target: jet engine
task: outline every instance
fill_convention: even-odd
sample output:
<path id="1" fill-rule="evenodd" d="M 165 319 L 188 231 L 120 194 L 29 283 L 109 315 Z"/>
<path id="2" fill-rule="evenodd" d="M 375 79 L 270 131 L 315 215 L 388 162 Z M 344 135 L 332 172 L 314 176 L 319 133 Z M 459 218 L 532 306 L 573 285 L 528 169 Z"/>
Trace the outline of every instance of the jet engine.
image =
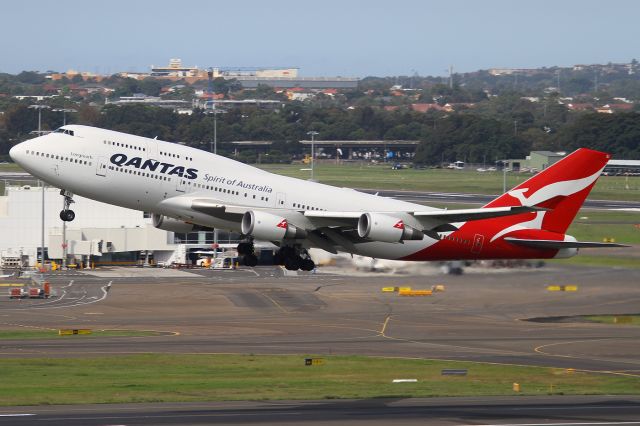
<path id="1" fill-rule="evenodd" d="M 422 240 L 424 236 L 423 232 L 406 225 L 401 219 L 380 213 L 365 213 L 360 216 L 358 223 L 358 234 L 361 238 L 365 238 L 376 241 L 395 243 L 401 242 L 405 240 Z"/>
<path id="2" fill-rule="evenodd" d="M 291 224 L 285 218 L 261 211 L 247 211 L 243 216 L 241 224 L 241 230 L 243 234 L 252 236 L 259 240 L 268 241 L 281 241 L 285 239 L 298 239 L 306 237 L 306 231 Z"/>
<path id="3" fill-rule="evenodd" d="M 185 233 L 197 231 L 207 229 L 205 228 L 191 223 L 154 213 L 152 216 L 152 220 L 154 227 L 162 230 L 174 232 L 179 233 Z"/>

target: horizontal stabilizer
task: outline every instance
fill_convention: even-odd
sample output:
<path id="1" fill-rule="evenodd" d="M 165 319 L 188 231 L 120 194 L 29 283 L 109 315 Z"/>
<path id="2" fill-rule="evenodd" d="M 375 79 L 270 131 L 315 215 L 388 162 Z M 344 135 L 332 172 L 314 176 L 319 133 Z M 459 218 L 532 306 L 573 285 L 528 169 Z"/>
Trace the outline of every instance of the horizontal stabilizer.
<path id="1" fill-rule="evenodd" d="M 510 237 L 506 237 L 504 240 L 510 243 L 522 246 L 541 249 L 556 249 L 579 248 L 628 247 L 627 245 L 614 243 L 586 242 L 572 241 L 547 240 L 529 239 L 523 239 Z"/>
<path id="2" fill-rule="evenodd" d="M 546 209 L 537 207 L 523 206 L 509 206 L 507 207 L 496 207 L 490 208 L 468 209 L 446 210 L 423 211 L 415 212 L 412 214 L 417 218 L 427 218 L 438 219 L 445 223 L 473 221 L 514 215 L 539 211 L 545 211 Z"/>

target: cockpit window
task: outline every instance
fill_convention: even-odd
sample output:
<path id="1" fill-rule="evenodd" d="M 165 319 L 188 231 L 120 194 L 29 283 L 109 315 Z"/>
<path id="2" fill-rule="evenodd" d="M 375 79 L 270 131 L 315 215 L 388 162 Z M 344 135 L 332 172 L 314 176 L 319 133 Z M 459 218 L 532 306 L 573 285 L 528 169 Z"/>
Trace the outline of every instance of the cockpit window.
<path id="1" fill-rule="evenodd" d="M 66 129 L 61 127 L 55 130 L 54 133 L 59 133 L 68 134 L 66 135 L 74 136 L 74 131 L 72 130 Z"/>

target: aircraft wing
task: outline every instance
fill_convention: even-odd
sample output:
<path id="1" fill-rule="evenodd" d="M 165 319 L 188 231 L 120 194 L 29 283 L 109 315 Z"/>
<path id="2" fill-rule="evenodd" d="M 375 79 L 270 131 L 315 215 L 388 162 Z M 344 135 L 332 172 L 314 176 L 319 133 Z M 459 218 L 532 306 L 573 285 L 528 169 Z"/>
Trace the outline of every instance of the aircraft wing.
<path id="1" fill-rule="evenodd" d="M 471 209 L 461 209 L 447 210 L 437 209 L 426 211 L 401 211 L 375 212 L 403 219 L 406 219 L 407 215 L 416 219 L 420 225 L 415 227 L 423 231 L 427 231 L 435 229 L 443 225 L 478 220 L 507 216 L 539 211 L 545 210 L 537 207 L 521 206 L 516 207 L 503 207 Z M 320 211 L 304 211 L 305 217 L 315 220 L 322 220 L 327 223 L 332 221 L 341 222 L 349 222 L 353 225 L 357 224 L 360 217 L 367 212 L 342 212 Z"/>
<path id="2" fill-rule="evenodd" d="M 188 216 L 191 211 L 240 224 L 246 214 L 258 215 L 266 219 L 265 215 L 271 218 L 266 220 L 276 224 L 286 219 L 286 224 L 298 230 L 295 238 L 306 238 L 314 245 L 334 253 L 336 246 L 340 246 L 349 251 L 353 251 L 355 243 L 367 241 L 386 241 L 373 235 L 365 234 L 357 229 L 364 216 L 368 216 L 370 222 L 382 223 L 387 227 L 401 227 L 415 233 L 406 239 L 421 239 L 423 233 L 437 239 L 441 238 L 439 232 L 453 231 L 457 229 L 456 223 L 534 212 L 542 209 L 528 206 L 446 210 L 440 209 L 413 211 L 379 211 L 375 212 L 355 211 L 328 211 L 287 209 L 283 208 L 246 206 L 239 204 L 229 204 L 202 194 L 192 193 L 164 200 L 162 204 L 173 207 L 172 209 Z M 398 242 L 403 238 L 398 237 Z"/>

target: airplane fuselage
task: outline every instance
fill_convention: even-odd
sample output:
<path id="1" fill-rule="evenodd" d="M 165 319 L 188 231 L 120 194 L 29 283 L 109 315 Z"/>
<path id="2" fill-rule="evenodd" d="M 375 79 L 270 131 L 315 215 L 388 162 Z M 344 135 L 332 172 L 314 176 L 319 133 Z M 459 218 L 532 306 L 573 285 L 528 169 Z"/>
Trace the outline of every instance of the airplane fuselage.
<path id="1" fill-rule="evenodd" d="M 339 212 L 396 212 L 409 223 L 417 220 L 408 213 L 441 211 L 434 208 L 309 181 L 273 174 L 227 158 L 183 145 L 88 126 L 68 125 L 52 133 L 25 142 L 13 147 L 10 154 L 25 170 L 54 186 L 88 198 L 124 207 L 152 213 L 208 227 L 241 232 L 241 223 L 237 218 L 193 208 L 193 199 L 247 210 L 266 209 L 273 212 L 294 213 L 304 218 L 304 213 Z M 503 239 L 490 240 L 509 225 L 497 220 L 458 223 L 455 230 L 441 233 L 435 238 L 426 235 L 422 238 L 394 243 L 355 239 L 349 251 L 356 254 L 389 259 L 430 260 L 500 258 L 547 258 L 566 254 L 563 250 L 515 247 Z M 542 222 L 544 212 L 521 214 L 519 222 Z M 323 222 L 316 217 L 314 224 Z"/>

